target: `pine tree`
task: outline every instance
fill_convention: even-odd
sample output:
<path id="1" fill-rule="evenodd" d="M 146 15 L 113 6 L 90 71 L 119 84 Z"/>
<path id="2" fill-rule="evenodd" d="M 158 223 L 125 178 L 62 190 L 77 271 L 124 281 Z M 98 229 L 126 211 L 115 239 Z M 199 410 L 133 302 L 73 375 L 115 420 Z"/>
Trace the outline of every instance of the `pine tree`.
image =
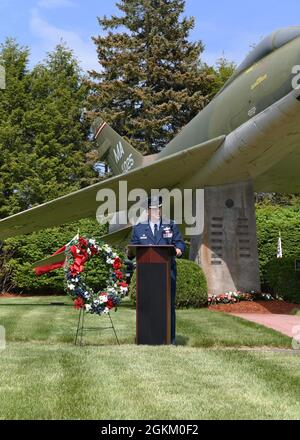
<path id="1" fill-rule="evenodd" d="M 92 71 L 90 85 L 92 90 L 89 99 L 89 108 L 108 122 L 123 136 L 127 137 L 134 146 L 144 153 L 154 153 L 160 151 L 186 123 L 206 105 L 210 97 L 214 76 L 199 59 L 204 47 L 201 41 L 193 43 L 189 41 L 189 35 L 194 26 L 194 19 L 183 17 L 186 0 L 121 0 L 117 5 L 123 15 L 98 18 L 101 28 L 108 33 L 104 36 L 94 37 L 101 68 L 100 72 Z"/>

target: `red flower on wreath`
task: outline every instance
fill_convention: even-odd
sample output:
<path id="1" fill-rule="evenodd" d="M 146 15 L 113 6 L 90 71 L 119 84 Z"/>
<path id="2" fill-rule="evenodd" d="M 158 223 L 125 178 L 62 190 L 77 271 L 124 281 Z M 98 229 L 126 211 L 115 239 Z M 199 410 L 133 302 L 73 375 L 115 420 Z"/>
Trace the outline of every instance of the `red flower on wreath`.
<path id="1" fill-rule="evenodd" d="M 74 305 L 75 309 L 79 310 L 83 308 L 84 307 L 84 303 L 83 299 L 79 297 L 80 298 L 78 298 L 74 301 Z"/>
<path id="2" fill-rule="evenodd" d="M 107 306 L 109 310 L 110 308 L 110 310 L 114 308 L 114 304 L 112 299 L 109 299 L 107 302 Z"/>
<path id="3" fill-rule="evenodd" d="M 120 258 L 116 258 L 114 261 L 113 265 L 113 269 L 115 270 L 119 270 L 122 266 L 121 260 Z"/>
<path id="4" fill-rule="evenodd" d="M 94 245 L 91 245 L 90 249 L 92 257 L 93 256 L 98 254 L 98 250 L 96 249 Z"/>
<path id="5" fill-rule="evenodd" d="M 125 282 L 119 282 L 118 285 L 120 287 L 127 288 L 128 286 L 129 285 Z"/>
<path id="6" fill-rule="evenodd" d="M 118 269 L 115 273 L 115 274 L 117 278 L 118 279 L 122 279 L 123 277 L 123 273 L 119 270 Z"/>
<path id="7" fill-rule="evenodd" d="M 80 236 L 78 243 L 81 248 L 87 248 L 88 246 L 88 242 L 85 238 L 81 237 Z"/>

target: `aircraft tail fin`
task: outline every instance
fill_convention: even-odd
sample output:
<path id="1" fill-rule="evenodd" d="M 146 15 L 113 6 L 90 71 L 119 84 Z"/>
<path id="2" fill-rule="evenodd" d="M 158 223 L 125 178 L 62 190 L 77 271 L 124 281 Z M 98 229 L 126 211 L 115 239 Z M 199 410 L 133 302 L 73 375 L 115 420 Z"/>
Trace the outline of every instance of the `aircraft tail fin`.
<path id="1" fill-rule="evenodd" d="M 92 130 L 98 147 L 99 147 L 101 159 L 106 160 L 114 176 L 125 174 L 134 169 L 140 167 L 143 163 L 143 155 L 133 147 L 121 136 L 116 132 L 105 122 L 101 118 L 97 118 L 92 125 Z"/>

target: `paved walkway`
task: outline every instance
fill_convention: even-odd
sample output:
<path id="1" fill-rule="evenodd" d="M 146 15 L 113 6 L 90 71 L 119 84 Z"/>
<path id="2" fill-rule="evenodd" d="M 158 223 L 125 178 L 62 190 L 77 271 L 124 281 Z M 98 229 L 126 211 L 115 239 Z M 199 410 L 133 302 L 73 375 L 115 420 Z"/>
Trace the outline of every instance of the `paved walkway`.
<path id="1" fill-rule="evenodd" d="M 289 315 L 271 314 L 264 314 L 242 313 L 232 313 L 232 315 L 260 324 L 278 331 L 290 337 L 297 337 L 297 340 L 300 336 L 300 316 Z"/>

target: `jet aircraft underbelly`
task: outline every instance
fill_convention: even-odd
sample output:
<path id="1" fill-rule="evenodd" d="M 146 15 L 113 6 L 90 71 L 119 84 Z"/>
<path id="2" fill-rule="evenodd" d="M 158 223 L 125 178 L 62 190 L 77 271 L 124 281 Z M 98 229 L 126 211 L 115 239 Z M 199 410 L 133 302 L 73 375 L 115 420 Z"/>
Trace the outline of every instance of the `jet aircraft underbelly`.
<path id="1" fill-rule="evenodd" d="M 228 135 L 223 144 L 203 168 L 202 168 L 183 185 L 186 187 L 194 187 L 211 186 L 237 182 L 251 179 L 255 180 L 286 158 L 293 154 L 297 154 L 300 143 L 300 103 L 297 98 L 299 92 L 293 90 L 291 93 L 248 121 Z M 286 173 L 286 179 L 289 180 L 289 173 Z"/>

